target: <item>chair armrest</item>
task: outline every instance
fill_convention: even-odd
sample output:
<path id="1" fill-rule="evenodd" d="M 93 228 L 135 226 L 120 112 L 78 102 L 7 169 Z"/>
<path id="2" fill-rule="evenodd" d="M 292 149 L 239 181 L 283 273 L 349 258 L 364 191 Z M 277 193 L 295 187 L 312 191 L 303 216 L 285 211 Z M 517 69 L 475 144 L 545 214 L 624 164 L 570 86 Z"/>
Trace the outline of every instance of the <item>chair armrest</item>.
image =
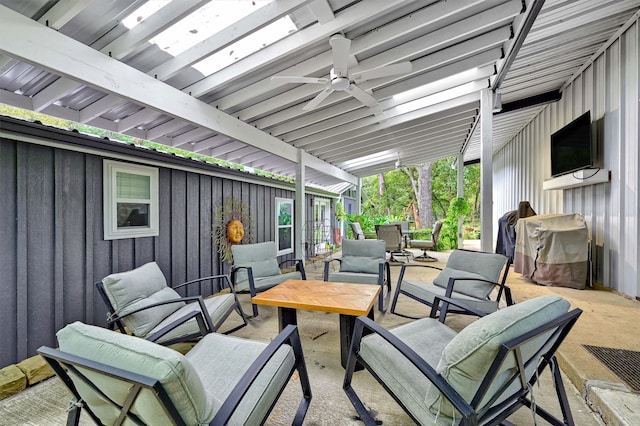
<path id="1" fill-rule="evenodd" d="M 280 269 L 283 265 L 290 263 L 294 263 L 296 267 L 296 271 L 300 272 L 302 276 L 302 279 L 306 280 L 306 272 L 304 267 L 304 263 L 302 259 L 288 259 L 288 260 L 281 261 L 279 265 Z"/>
<path id="2" fill-rule="evenodd" d="M 332 259 L 325 259 L 324 262 L 324 266 L 323 279 L 324 281 L 328 281 L 329 268 L 331 263 L 331 262 L 336 261 L 340 264 L 341 264 L 342 260 L 341 258 L 334 258 Z"/>
<path id="3" fill-rule="evenodd" d="M 171 288 L 176 289 L 183 287 L 188 286 L 192 284 L 199 283 L 203 281 L 212 280 L 221 280 L 226 282 L 226 286 L 220 286 L 220 290 L 228 287 L 235 296 L 235 290 L 231 284 L 231 281 L 228 275 L 215 275 L 203 277 L 185 282 Z M 212 292 L 212 294 L 218 292 Z"/>
<path id="4" fill-rule="evenodd" d="M 344 382 L 345 387 L 351 380 L 351 376 L 354 370 L 357 359 L 357 355 L 360 349 L 360 345 L 365 329 L 372 333 L 377 334 L 398 351 L 400 356 L 402 356 L 412 363 L 444 396 L 464 417 L 470 418 L 474 418 L 474 410 L 442 376 L 436 372 L 435 368 L 430 365 L 414 351 L 397 337 L 387 330 L 367 317 L 362 316 L 357 318 L 354 330 L 352 343 L 349 354 Z"/>
<path id="5" fill-rule="evenodd" d="M 294 368 L 298 370 L 299 376 L 303 391 L 304 400 L 311 401 L 311 389 L 297 326 L 289 325 L 273 339 L 248 369 L 223 403 L 210 425 L 227 424 L 230 418 L 241 401 L 259 374 L 281 346 L 288 343 L 293 349 L 295 360 L 295 364 Z M 303 419 L 297 419 L 292 424 L 301 424 Z"/>
<path id="6" fill-rule="evenodd" d="M 438 320 L 444 324 L 448 310 L 444 306 L 450 304 L 465 310 L 479 317 L 487 316 L 487 313 L 478 311 L 466 305 L 459 300 L 461 299 L 457 299 L 445 296 L 435 296 L 431 308 L 429 317 L 434 319 L 438 317 L 438 313 L 440 302 L 444 303 Z"/>
<path id="7" fill-rule="evenodd" d="M 435 266 L 431 265 L 419 264 L 415 263 L 413 264 L 402 264 L 398 279 L 398 286 L 402 281 L 407 267 L 408 268 L 413 268 L 417 267 L 424 268 L 428 268 L 437 270 L 442 271 L 442 268 Z"/>
<path id="8" fill-rule="evenodd" d="M 489 280 L 477 278 L 464 278 L 460 277 L 458 278 L 454 277 L 450 277 L 447 286 L 445 296 L 450 297 L 454 290 L 454 287 L 457 282 L 464 281 L 484 282 L 500 287 L 499 283 Z"/>
<path id="9" fill-rule="evenodd" d="M 200 310 L 203 314 L 206 313 L 206 315 L 203 315 L 207 330 L 212 330 L 213 328 L 211 323 L 211 319 L 208 311 L 204 303 L 202 296 L 186 296 L 188 297 L 183 297 L 155 303 L 132 311 L 127 313 L 123 315 L 118 314 L 114 314 L 108 315 L 108 323 L 109 325 L 115 322 L 135 313 L 159 306 L 175 303 L 182 302 L 187 303 L 198 302 Z"/>
<path id="10" fill-rule="evenodd" d="M 154 342 L 178 326 L 190 320 L 195 317 L 200 332 L 200 336 L 205 336 L 207 333 L 212 332 L 212 328 L 207 328 L 205 320 L 202 311 L 192 311 L 177 319 L 168 324 L 160 330 L 155 333 L 147 335 L 144 339 Z"/>

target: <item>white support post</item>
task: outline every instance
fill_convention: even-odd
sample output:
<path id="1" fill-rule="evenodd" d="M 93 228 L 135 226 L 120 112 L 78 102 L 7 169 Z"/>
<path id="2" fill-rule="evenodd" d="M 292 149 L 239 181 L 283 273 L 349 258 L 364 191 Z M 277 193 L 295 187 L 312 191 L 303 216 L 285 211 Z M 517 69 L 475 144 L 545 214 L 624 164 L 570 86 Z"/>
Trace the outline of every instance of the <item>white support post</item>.
<path id="1" fill-rule="evenodd" d="M 493 131 L 492 127 L 493 109 L 493 92 L 488 88 L 481 91 L 480 114 L 481 154 L 480 158 L 481 164 L 481 238 L 481 250 L 487 252 L 493 252 L 493 186 L 492 182 L 493 166 L 492 162 L 493 152 Z"/>
<path id="2" fill-rule="evenodd" d="M 461 152 L 457 157 L 457 194 L 458 198 L 464 198 L 464 156 Z M 463 227 L 464 217 L 460 216 L 458 219 L 458 248 L 462 249 L 464 245 L 464 241 L 463 234 L 464 236 Z"/>
<path id="3" fill-rule="evenodd" d="M 295 187 L 294 232 L 295 237 L 294 240 L 294 253 L 296 259 L 305 259 L 304 242 L 306 241 L 305 228 L 306 203 L 305 202 L 306 197 L 305 190 L 305 160 L 304 151 L 300 147 L 297 151 L 296 180 Z"/>

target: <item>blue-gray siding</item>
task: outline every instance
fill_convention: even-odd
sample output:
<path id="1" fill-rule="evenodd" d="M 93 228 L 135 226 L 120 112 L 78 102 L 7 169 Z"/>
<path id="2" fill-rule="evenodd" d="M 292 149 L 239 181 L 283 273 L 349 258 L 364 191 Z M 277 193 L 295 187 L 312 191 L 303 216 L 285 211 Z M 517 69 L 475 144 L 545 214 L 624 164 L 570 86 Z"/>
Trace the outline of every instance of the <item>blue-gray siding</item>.
<path id="1" fill-rule="evenodd" d="M 212 218 L 219 203 L 230 195 L 249 204 L 254 226 L 253 231 L 255 242 L 275 239 L 275 197 L 295 198 L 293 190 L 215 176 L 161 166 L 159 176 L 160 236 L 107 241 L 103 239 L 102 156 L 93 154 L 0 138 L 0 281 L 0 368 L 34 355 L 40 345 L 56 345 L 55 332 L 66 324 L 76 320 L 101 325 L 106 325 L 106 310 L 94 289 L 94 283 L 110 273 L 131 269 L 152 260 L 157 262 L 170 282 L 178 283 L 205 275 L 228 272 L 229 265 L 220 263 L 216 249 L 212 244 Z M 308 220 L 312 220 L 313 209 L 307 209 Z M 313 205 L 309 194 L 307 204 Z"/>

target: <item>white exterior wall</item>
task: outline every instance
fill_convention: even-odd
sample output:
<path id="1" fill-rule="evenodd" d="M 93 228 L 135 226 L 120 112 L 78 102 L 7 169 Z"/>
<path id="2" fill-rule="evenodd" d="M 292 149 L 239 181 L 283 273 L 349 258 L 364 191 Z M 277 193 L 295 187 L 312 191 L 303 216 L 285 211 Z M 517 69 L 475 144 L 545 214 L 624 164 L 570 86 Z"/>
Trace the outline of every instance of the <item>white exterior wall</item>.
<path id="1" fill-rule="evenodd" d="M 517 208 L 520 201 L 529 201 L 537 214 L 558 213 L 580 213 L 585 217 L 591 234 L 594 265 L 594 279 L 600 284 L 633 297 L 640 297 L 639 260 L 640 226 L 639 222 L 640 192 L 639 164 L 640 154 L 638 147 L 640 132 L 639 122 L 640 82 L 640 41 L 639 24 L 637 20 L 564 88 L 561 101 L 540 108 L 540 113 L 511 141 L 494 155 L 494 224 L 506 212 Z M 604 117 L 604 168 L 611 170 L 611 182 L 565 190 L 543 191 L 543 180 L 550 178 L 550 134 L 590 109 L 593 121 Z"/>

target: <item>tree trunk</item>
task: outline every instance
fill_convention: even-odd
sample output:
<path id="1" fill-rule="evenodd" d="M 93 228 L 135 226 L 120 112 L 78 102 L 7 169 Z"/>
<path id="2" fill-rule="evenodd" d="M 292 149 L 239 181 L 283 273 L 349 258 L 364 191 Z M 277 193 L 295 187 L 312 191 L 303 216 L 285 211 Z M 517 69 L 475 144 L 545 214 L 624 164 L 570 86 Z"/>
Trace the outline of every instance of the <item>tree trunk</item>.
<path id="1" fill-rule="evenodd" d="M 422 164 L 418 169 L 419 174 L 418 183 L 418 208 L 420 220 L 423 228 L 433 228 L 432 197 L 432 179 L 431 168 L 432 162 Z"/>

